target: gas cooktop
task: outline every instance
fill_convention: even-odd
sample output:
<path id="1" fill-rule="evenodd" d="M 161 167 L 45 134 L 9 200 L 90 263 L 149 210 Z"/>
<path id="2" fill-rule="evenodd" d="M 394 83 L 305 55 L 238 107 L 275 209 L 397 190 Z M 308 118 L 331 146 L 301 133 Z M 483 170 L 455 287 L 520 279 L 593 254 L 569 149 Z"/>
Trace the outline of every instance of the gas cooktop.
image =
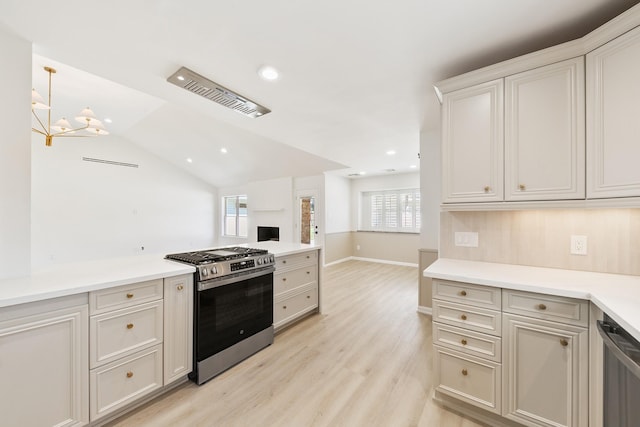
<path id="1" fill-rule="evenodd" d="M 215 262 L 225 261 L 267 254 L 268 250 L 242 247 L 225 247 L 223 248 L 173 254 L 166 255 L 165 258 L 195 265 L 200 265 Z"/>

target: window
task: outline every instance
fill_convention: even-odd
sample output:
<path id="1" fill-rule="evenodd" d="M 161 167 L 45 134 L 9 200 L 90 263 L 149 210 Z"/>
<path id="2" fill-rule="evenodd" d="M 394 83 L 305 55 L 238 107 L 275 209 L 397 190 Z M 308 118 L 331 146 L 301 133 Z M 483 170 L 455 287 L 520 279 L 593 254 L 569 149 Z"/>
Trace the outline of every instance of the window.
<path id="1" fill-rule="evenodd" d="M 224 213 L 223 232 L 223 236 L 247 237 L 247 199 L 246 195 L 240 195 L 238 196 L 227 196 L 223 198 Z"/>
<path id="2" fill-rule="evenodd" d="M 361 199 L 361 208 L 360 229 L 368 231 L 418 232 L 420 231 L 420 189 L 404 189 L 402 190 L 380 191 L 363 192 Z"/>

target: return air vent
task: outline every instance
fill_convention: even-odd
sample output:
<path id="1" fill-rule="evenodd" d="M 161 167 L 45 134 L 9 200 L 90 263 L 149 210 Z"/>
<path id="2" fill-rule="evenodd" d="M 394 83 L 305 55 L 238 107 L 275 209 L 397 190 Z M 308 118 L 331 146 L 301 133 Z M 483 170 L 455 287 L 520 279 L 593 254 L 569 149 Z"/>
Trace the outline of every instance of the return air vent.
<path id="1" fill-rule="evenodd" d="M 272 111 L 196 73 L 184 67 L 182 67 L 169 77 L 167 81 L 200 96 L 236 111 L 248 117 L 257 118 Z"/>

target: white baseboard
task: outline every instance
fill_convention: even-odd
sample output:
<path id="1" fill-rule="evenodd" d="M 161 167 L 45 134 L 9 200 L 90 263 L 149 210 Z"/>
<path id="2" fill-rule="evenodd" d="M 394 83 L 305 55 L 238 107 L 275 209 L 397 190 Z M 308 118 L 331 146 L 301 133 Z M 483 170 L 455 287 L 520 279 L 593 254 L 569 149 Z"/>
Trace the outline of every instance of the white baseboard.
<path id="1" fill-rule="evenodd" d="M 331 263 L 326 263 L 325 262 L 324 267 L 326 267 L 342 263 L 353 259 L 353 257 L 348 257 L 346 258 L 345 258 L 330 262 Z"/>
<path id="2" fill-rule="evenodd" d="M 378 259 L 371 258 L 355 257 L 349 257 L 352 259 L 361 261 L 378 263 L 395 265 L 402 266 L 413 267 L 417 268 L 419 264 L 415 263 L 410 263 L 393 261 Z"/>
<path id="3" fill-rule="evenodd" d="M 417 311 L 418 312 L 427 315 L 432 316 L 432 308 L 430 307 L 422 306 L 418 306 Z"/>

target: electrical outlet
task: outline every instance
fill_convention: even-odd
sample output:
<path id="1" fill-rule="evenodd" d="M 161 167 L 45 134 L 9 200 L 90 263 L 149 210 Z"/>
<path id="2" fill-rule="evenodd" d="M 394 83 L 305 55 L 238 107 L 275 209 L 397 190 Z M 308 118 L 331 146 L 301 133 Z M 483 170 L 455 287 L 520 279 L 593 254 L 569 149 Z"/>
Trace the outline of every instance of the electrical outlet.
<path id="1" fill-rule="evenodd" d="M 587 236 L 581 235 L 571 235 L 571 244 L 570 253 L 576 255 L 587 255 Z"/>
<path id="2" fill-rule="evenodd" d="M 360 245 L 357 245 L 356 247 L 356 251 L 357 249 L 359 252 L 360 248 Z"/>
<path id="3" fill-rule="evenodd" d="M 477 232 L 455 232 L 455 245 L 463 247 L 478 247 L 479 241 Z"/>

